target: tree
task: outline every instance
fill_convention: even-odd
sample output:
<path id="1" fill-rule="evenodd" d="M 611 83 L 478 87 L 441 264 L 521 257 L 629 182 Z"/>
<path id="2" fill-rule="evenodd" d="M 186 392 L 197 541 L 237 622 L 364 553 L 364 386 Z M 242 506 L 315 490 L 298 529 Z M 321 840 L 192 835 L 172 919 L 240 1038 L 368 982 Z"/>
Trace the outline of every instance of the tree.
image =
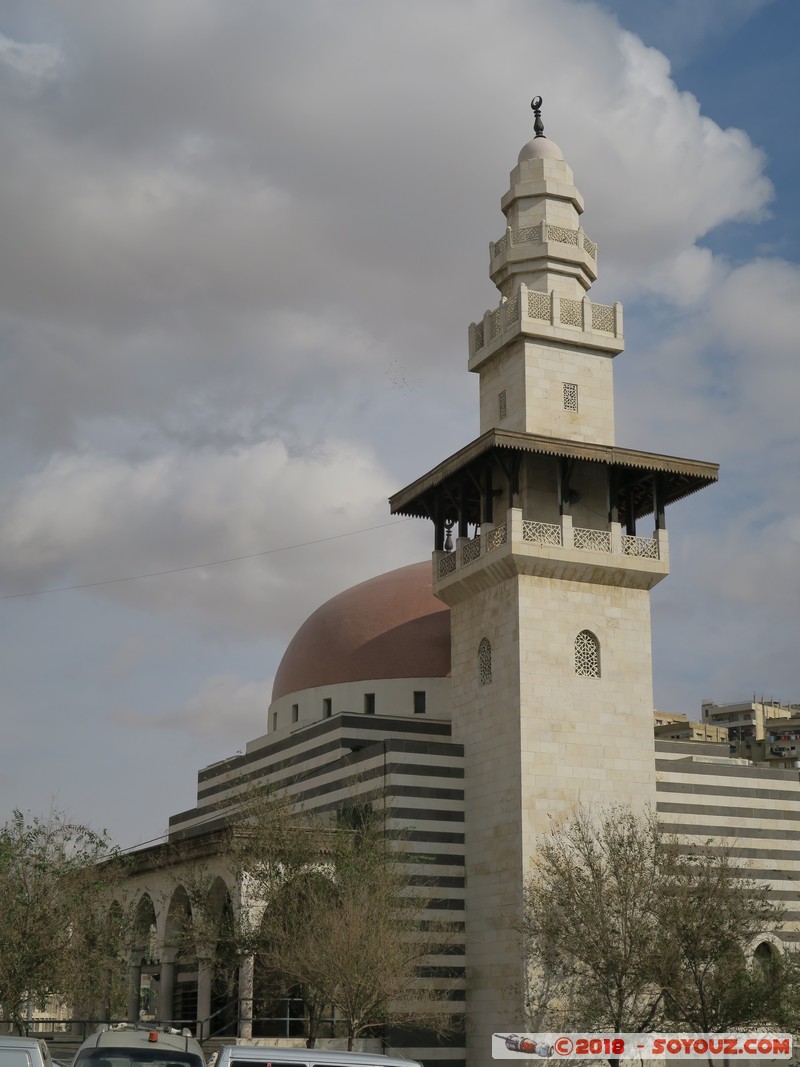
<path id="1" fill-rule="evenodd" d="M 308 1044 L 313 1047 L 323 1019 L 335 1009 L 351 1046 L 356 1036 L 391 1025 L 425 1026 L 440 1034 L 449 1030 L 449 1006 L 443 997 L 424 988 L 418 976 L 426 957 L 451 940 L 449 925 L 423 921 L 428 899 L 419 883 L 410 891 L 406 865 L 414 859 L 396 850 L 366 805 L 351 805 L 336 825 L 297 811 L 286 795 L 268 791 L 254 797 L 230 831 L 229 845 L 232 867 L 241 888 L 241 901 L 229 931 L 231 956 L 240 960 L 252 954 L 258 961 L 263 995 L 277 999 L 291 993 L 305 1004 Z M 192 908 L 201 918 L 205 908 Z"/>
<path id="2" fill-rule="evenodd" d="M 124 986 L 125 963 L 123 959 L 127 928 L 121 907 L 111 908 L 110 890 L 119 876 L 119 857 L 105 836 L 68 820 L 65 815 L 53 809 L 46 818 L 30 817 L 17 810 L 0 830 L 0 942 L 0 1008 L 19 1033 L 23 1033 L 25 1008 L 29 1000 L 42 1004 L 50 995 L 58 995 L 76 1004 L 95 1007 L 116 997 Z"/>
<path id="3" fill-rule="evenodd" d="M 523 933 L 529 972 L 527 999 L 534 1026 L 573 1030 L 608 1030 L 619 1033 L 647 1031 L 661 1020 L 663 995 L 652 977 L 651 963 L 660 937 L 658 918 L 660 877 L 666 861 L 666 849 L 653 816 L 638 818 L 626 808 L 613 808 L 595 822 L 584 809 L 574 812 L 562 827 L 551 833 L 538 847 L 534 872 L 525 887 Z"/>
<path id="4" fill-rule="evenodd" d="M 757 1022 L 777 1022 L 797 993 L 797 961 L 791 952 L 782 959 L 772 955 L 761 963 L 748 956 L 760 936 L 779 927 L 783 912 L 769 897 L 769 888 L 744 876 L 742 868 L 735 864 L 728 850 L 705 845 L 688 848 L 676 854 L 670 870 L 665 873 L 659 920 L 665 936 L 660 952 L 654 957 L 654 974 L 663 992 L 665 1012 L 674 1028 L 700 1032 L 726 1031 Z"/>
<path id="5" fill-rule="evenodd" d="M 268 906 L 264 928 L 266 934 L 265 955 L 277 975 L 302 990 L 305 1001 L 319 1017 L 322 1007 L 332 1006 L 343 1027 L 350 1050 L 356 1037 L 392 1026 L 418 1026 L 442 1035 L 450 1030 L 448 1003 L 440 993 L 422 987 L 419 974 L 430 955 L 443 949 L 450 937 L 450 926 L 422 920 L 428 899 L 410 892 L 408 874 L 401 861 L 406 858 L 386 841 L 376 822 L 367 816 L 357 830 L 341 829 L 328 841 L 326 854 L 311 867 L 295 871 Z"/>
<path id="6" fill-rule="evenodd" d="M 768 887 L 755 883 L 727 852 L 711 843 L 690 845 L 660 833 L 654 814 L 640 816 L 618 806 L 593 819 L 585 810 L 578 810 L 540 844 L 532 877 L 525 888 L 523 933 L 530 978 L 529 1001 L 533 1026 L 584 1031 L 645 1032 L 663 1028 L 708 1032 L 759 1024 L 796 1025 L 798 962 L 792 952 L 758 965 L 751 956 L 755 937 L 779 926 L 783 911 L 768 899 Z"/>

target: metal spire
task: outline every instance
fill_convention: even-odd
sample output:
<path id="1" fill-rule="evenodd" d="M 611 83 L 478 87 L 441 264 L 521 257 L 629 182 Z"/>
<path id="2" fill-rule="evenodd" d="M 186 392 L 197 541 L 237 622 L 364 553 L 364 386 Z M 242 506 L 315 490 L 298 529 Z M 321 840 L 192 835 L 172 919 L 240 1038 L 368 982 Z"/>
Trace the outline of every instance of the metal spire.
<path id="1" fill-rule="evenodd" d="M 534 127 L 535 138 L 544 137 L 544 126 L 541 117 L 542 96 L 535 96 L 530 104 L 535 116 Z"/>

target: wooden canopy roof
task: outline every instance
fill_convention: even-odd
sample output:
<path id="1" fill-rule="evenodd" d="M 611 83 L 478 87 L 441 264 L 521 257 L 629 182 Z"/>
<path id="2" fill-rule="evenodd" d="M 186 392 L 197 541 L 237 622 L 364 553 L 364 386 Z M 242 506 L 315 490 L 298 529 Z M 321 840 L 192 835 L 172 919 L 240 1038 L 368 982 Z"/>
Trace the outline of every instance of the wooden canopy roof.
<path id="1" fill-rule="evenodd" d="M 603 464 L 610 469 L 620 495 L 620 507 L 623 515 L 632 505 L 636 519 L 653 511 L 652 475 L 658 475 L 660 501 L 666 506 L 718 481 L 718 464 L 604 445 L 502 430 L 494 428 L 474 440 L 389 499 L 392 514 L 434 519 L 441 514 L 442 498 L 457 500 L 478 520 L 481 489 L 487 469 L 499 469 L 509 476 L 524 452 L 547 455 L 567 460 L 581 460 Z"/>

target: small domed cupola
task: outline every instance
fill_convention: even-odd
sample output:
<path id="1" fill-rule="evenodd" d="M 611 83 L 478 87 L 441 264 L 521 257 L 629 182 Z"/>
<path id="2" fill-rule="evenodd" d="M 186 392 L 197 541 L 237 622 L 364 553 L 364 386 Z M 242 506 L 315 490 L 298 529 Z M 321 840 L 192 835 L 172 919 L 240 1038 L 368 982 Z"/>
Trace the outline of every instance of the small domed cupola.
<path id="1" fill-rule="evenodd" d="M 510 187 L 500 203 L 507 220 L 506 235 L 490 246 L 490 276 L 504 298 L 510 298 L 522 282 L 529 289 L 545 292 L 556 291 L 567 298 L 582 299 L 597 277 L 597 247 L 583 232 L 579 219 L 584 209 L 583 198 L 574 183 L 574 177 L 558 145 L 545 137 L 541 113 L 542 98 L 537 96 L 532 102 L 535 115 L 534 138 L 519 151 L 518 164 L 510 174 Z"/>

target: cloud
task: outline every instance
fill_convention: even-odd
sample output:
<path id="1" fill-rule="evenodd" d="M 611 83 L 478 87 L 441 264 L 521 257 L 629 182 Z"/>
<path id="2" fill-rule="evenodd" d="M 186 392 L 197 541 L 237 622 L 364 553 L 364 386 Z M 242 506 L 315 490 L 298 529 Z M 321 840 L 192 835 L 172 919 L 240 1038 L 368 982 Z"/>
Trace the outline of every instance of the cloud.
<path id="1" fill-rule="evenodd" d="M 60 49 L 52 45 L 36 43 L 21 43 L 0 32 L 0 73 L 5 69 L 23 77 L 29 89 L 35 89 L 40 82 L 55 78 L 63 62 L 63 57 Z M 16 85 L 18 89 L 21 83 L 17 81 Z"/>
<path id="2" fill-rule="evenodd" d="M 601 244 L 600 298 L 632 297 L 669 280 L 668 296 L 683 303 L 715 268 L 695 242 L 724 220 L 759 217 L 771 195 L 761 156 L 741 131 L 723 130 L 702 115 L 695 97 L 675 89 L 666 60 L 591 6 L 548 0 L 532 11 L 525 3 L 372 4 L 346 0 L 333 12 L 313 2 L 284 13 L 273 5 L 243 3 L 234 10 L 198 1 L 188 30 L 181 4 L 167 16 L 154 2 L 137 5 L 137 17 L 111 17 L 103 4 L 90 3 L 73 12 L 70 33 L 81 44 L 58 74 L 58 92 L 33 114 L 20 104 L 0 120 L 8 164 L 0 175 L 0 213 L 8 225 L 0 267 L 0 414 L 5 431 L 24 435 L 40 454 L 82 445 L 98 420 L 126 420 L 140 437 L 153 431 L 197 441 L 203 433 L 258 438 L 269 421 L 288 439 L 293 416 L 336 392 L 349 423 L 348 397 L 355 387 L 375 388 L 373 369 L 399 358 L 443 395 L 442 418 L 459 420 L 466 393 L 458 385 L 451 405 L 446 387 L 463 365 L 465 327 L 497 299 L 485 281 L 487 240 L 503 230 L 497 199 L 521 143 L 530 136 L 529 38 L 537 39 L 536 81 L 544 89 L 547 132 L 561 144 L 587 200 L 586 229 Z M 591 90 L 592 112 L 573 104 Z"/>
<path id="3" fill-rule="evenodd" d="M 476 379 L 466 372 L 466 327 L 499 299 L 488 278 L 487 245 L 505 229 L 499 201 L 521 145 L 532 135 L 531 96 L 543 94 L 546 133 L 560 145 L 586 201 L 585 230 L 601 246 L 596 301 L 626 300 L 627 353 L 615 363 L 620 444 L 723 461 L 721 485 L 670 510 L 674 574 L 655 594 L 657 699 L 668 706 L 715 694 L 732 659 L 737 683 L 784 646 L 795 587 L 768 564 L 793 565 L 796 436 L 792 312 L 797 305 L 797 265 L 749 256 L 746 236 L 728 259 L 703 247 L 704 237 L 725 223 L 764 218 L 772 202 L 765 158 L 742 130 L 720 128 L 673 80 L 668 61 L 595 4 L 570 0 L 408 0 L 221 4 L 214 0 L 143 0 L 125 7 L 92 0 L 65 9 L 44 0 L 16 3 L 0 44 L 0 218 L 0 580 L 4 593 L 112 579 L 313 543 L 257 558 L 95 588 L 78 596 L 3 601 L 15 621 L 3 664 L 15 710 L 46 724 L 54 706 L 76 767 L 100 737 L 120 747 L 108 793 L 119 792 L 117 819 L 131 818 L 118 767 L 150 769 L 149 734 L 121 727 L 151 713 L 153 732 L 187 731 L 187 748 L 158 752 L 158 773 L 173 782 L 219 750 L 218 713 L 227 707 L 236 748 L 263 725 L 265 678 L 298 625 L 326 598 L 362 579 L 428 555 L 431 524 L 419 521 L 326 541 L 388 521 L 387 496 L 478 434 Z M 164 825 L 178 785 L 169 799 L 142 796 L 138 819 Z M 717 0 L 698 9 L 707 34 Z M 63 713 L 64 674 L 69 674 L 69 717 Z M 101 733 L 111 707 L 123 717 Z M 93 724 L 77 740 L 74 721 Z"/>
<path id="4" fill-rule="evenodd" d="M 257 736 L 266 731 L 266 711 L 271 697 L 272 679 L 258 682 L 244 680 L 230 674 L 208 678 L 199 691 L 177 706 L 154 712 L 139 710 L 119 710 L 111 714 L 113 719 L 123 725 L 139 730 L 145 728 L 149 730 L 173 731 L 183 736 L 195 734 L 218 736 L 220 742 L 228 746 L 241 740 Z"/>
<path id="5" fill-rule="evenodd" d="M 323 596 L 356 581 L 365 568 L 382 571 L 391 536 L 341 537 L 388 523 L 386 500 L 390 483 L 367 450 L 332 441 L 314 456 L 291 456 L 281 442 L 271 441 L 227 455 L 200 451 L 168 454 L 134 465 L 100 454 L 56 455 L 41 471 L 22 480 L 3 498 L 0 522 L 0 579 L 7 595 L 51 586 L 99 582 L 96 593 L 141 609 L 162 613 L 202 630 L 237 631 L 287 637 L 287 618 L 298 624 Z M 126 582 L 112 581 L 121 577 L 173 570 L 181 572 Z M 194 569 L 200 564 L 260 553 L 258 558 Z M 295 547 L 316 542 L 316 551 Z"/>

